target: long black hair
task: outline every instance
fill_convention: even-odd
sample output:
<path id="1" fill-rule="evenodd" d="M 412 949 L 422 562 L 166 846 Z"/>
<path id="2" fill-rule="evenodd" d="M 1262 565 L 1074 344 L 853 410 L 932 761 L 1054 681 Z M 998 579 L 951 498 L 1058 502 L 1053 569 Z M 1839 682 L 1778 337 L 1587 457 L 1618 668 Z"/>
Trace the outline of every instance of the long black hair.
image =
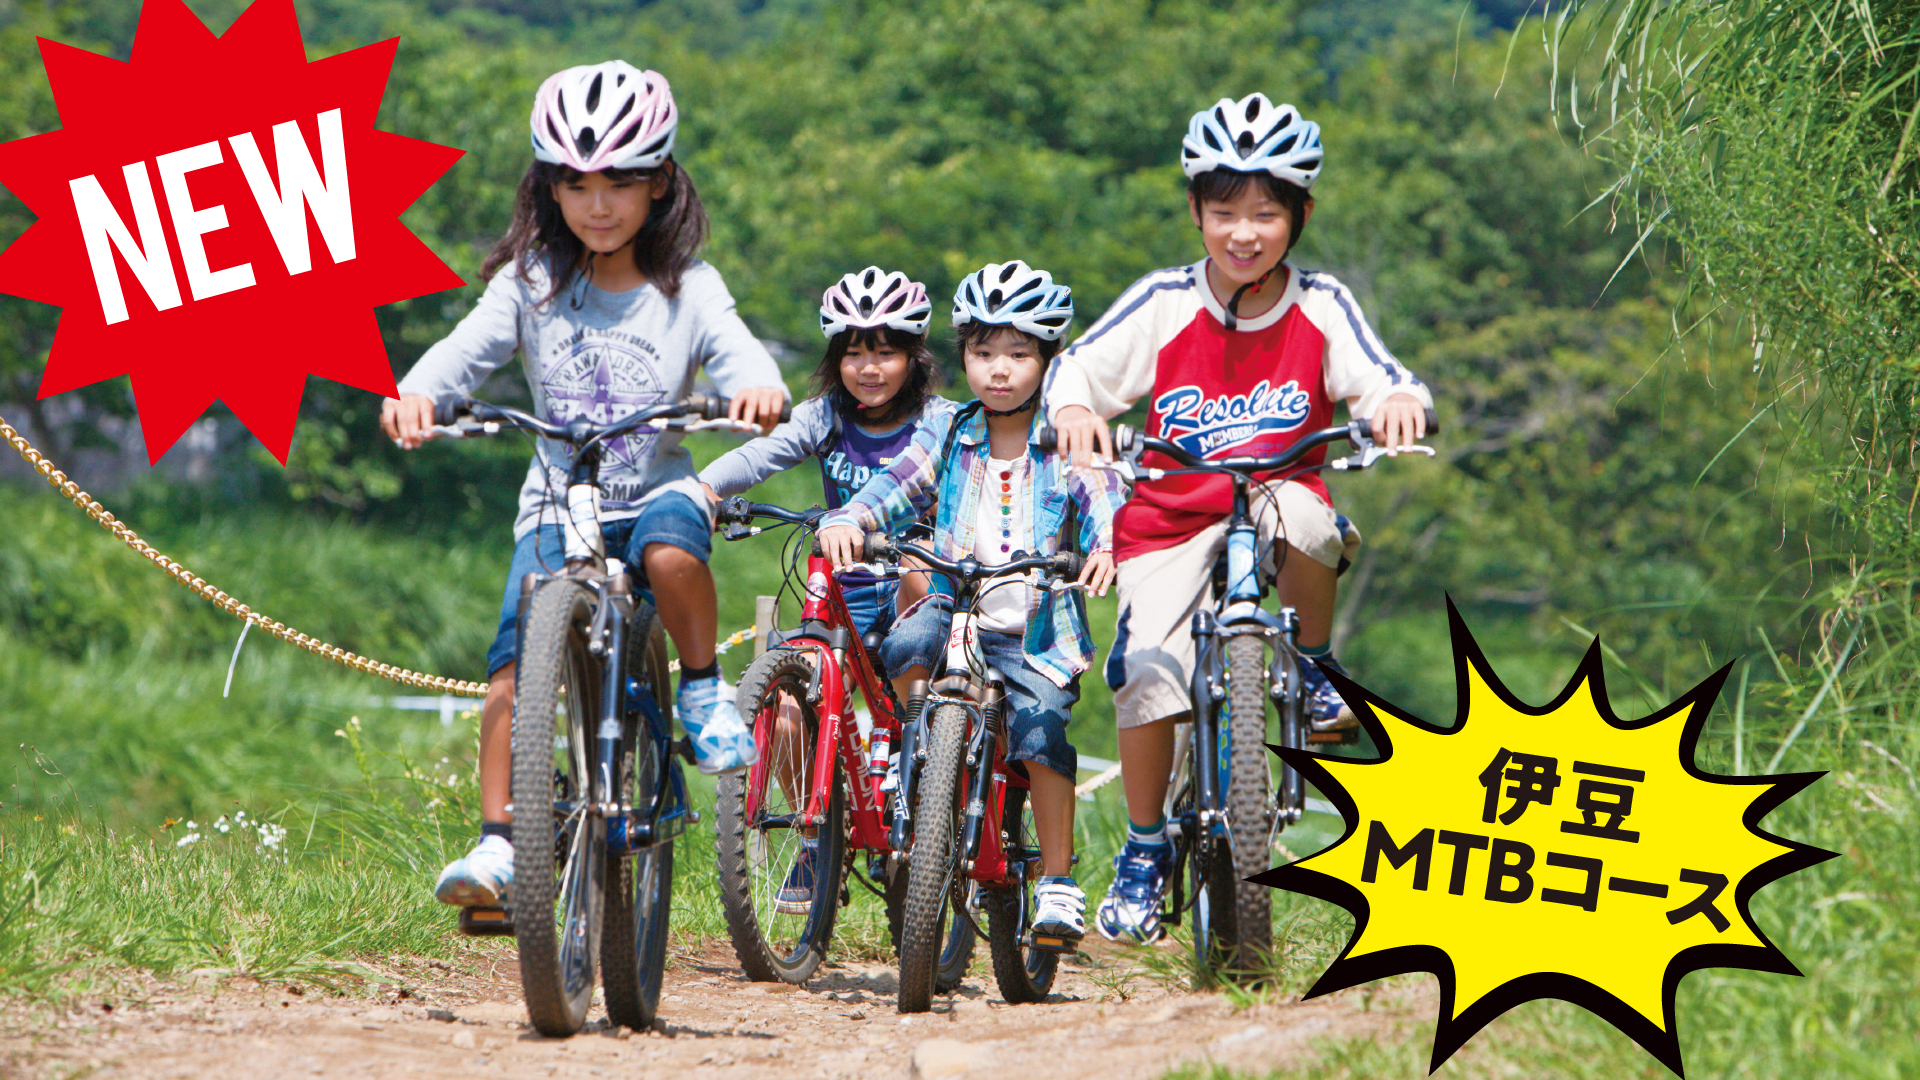
<path id="1" fill-rule="evenodd" d="M 898 393 L 889 401 L 882 415 L 895 421 L 917 416 L 936 387 L 938 371 L 936 358 L 927 346 L 925 336 L 890 327 L 845 329 L 829 339 L 825 353 L 813 376 L 813 385 L 818 394 L 825 397 L 835 413 L 844 421 L 855 422 L 876 419 L 846 390 L 840 368 L 846 354 L 855 344 L 871 349 L 883 343 L 901 351 L 909 359 L 906 377 Z"/>
<path id="2" fill-rule="evenodd" d="M 489 281 L 501 267 L 511 264 L 525 277 L 532 269 L 536 259 L 545 257 L 551 280 L 550 292 L 539 302 L 544 306 L 572 285 L 584 264 L 585 246 L 567 225 L 552 189 L 555 183 L 570 183 L 585 175 L 569 166 L 535 161 L 523 177 L 516 194 L 512 224 L 485 259 L 480 276 Z M 648 218 L 632 241 L 637 269 L 669 299 L 677 294 L 683 278 L 705 240 L 709 225 L 707 214 L 687 173 L 669 157 L 658 170 L 605 169 L 603 174 L 616 181 L 650 182 L 664 174 L 668 190 L 651 204 Z"/>

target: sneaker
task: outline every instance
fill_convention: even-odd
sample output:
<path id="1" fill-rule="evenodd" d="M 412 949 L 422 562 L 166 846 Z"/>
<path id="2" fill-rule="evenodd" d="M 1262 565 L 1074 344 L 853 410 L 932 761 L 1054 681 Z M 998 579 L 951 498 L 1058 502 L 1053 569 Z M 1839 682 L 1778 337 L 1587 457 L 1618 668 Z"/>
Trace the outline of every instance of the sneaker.
<path id="1" fill-rule="evenodd" d="M 1084 916 L 1086 903 L 1085 894 L 1071 878 L 1042 878 L 1036 887 L 1034 896 L 1036 909 L 1031 926 L 1031 937 L 1036 948 L 1067 952 L 1084 937 L 1086 929 Z"/>
<path id="2" fill-rule="evenodd" d="M 813 900 L 816 864 L 819 847 L 818 839 L 804 839 L 800 850 L 785 882 L 776 897 L 775 910 L 783 914 L 806 914 L 810 911 Z"/>
<path id="3" fill-rule="evenodd" d="M 1161 936 L 1160 916 L 1162 897 L 1172 862 L 1173 853 L 1171 845 L 1151 848 L 1141 847 L 1129 842 L 1115 861 L 1115 878 L 1097 913 L 1096 926 L 1105 938 L 1116 941 L 1125 939 L 1144 944 L 1153 942 Z"/>
<path id="4" fill-rule="evenodd" d="M 461 907 L 497 907 L 504 901 L 513 877 L 514 846 L 506 837 L 488 836 L 482 838 L 470 853 L 448 865 L 437 879 L 434 895 L 441 902 Z"/>
<path id="5" fill-rule="evenodd" d="M 676 710 L 693 747 L 697 767 L 702 774 L 712 775 L 740 772 L 749 768 L 757 760 L 757 750 L 751 733 L 740 717 L 735 703 L 736 689 L 717 677 L 683 681 L 676 696 Z"/>
<path id="6" fill-rule="evenodd" d="M 1309 659 L 1303 658 L 1302 669 L 1304 684 L 1308 694 L 1308 711 L 1312 728 L 1317 731 L 1345 730 L 1358 726 L 1357 718 L 1319 667 Z M 1335 670 L 1345 676 L 1345 670 L 1329 656 L 1321 659 Z"/>

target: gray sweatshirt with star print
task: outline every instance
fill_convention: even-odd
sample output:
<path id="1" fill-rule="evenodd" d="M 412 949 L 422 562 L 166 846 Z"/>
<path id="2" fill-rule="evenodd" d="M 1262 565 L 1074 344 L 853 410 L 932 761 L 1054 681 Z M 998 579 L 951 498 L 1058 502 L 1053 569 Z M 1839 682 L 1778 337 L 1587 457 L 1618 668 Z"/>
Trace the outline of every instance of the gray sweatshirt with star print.
<path id="1" fill-rule="evenodd" d="M 670 300 L 650 283 L 626 293 L 609 293 L 580 280 L 547 305 L 540 304 L 550 285 L 544 265 L 523 277 L 512 265 L 496 273 L 476 306 L 449 335 L 431 347 L 398 385 L 400 393 L 425 395 L 437 403 L 466 396 L 517 351 L 521 355 L 536 415 L 559 424 L 583 415 L 600 424 L 619 419 L 647 404 L 682 398 L 693 390 L 696 373 L 704 369 L 720 393 L 729 396 L 747 388 L 784 386 L 776 363 L 743 323 L 717 270 L 698 260 L 685 273 L 679 294 Z M 678 435 L 642 433 L 611 441 L 601 469 L 603 521 L 632 517 L 653 499 L 677 490 L 706 508 L 689 454 Z M 557 524 L 563 517 L 570 447 L 541 438 L 521 491 L 514 532 L 517 539 L 541 524 Z"/>

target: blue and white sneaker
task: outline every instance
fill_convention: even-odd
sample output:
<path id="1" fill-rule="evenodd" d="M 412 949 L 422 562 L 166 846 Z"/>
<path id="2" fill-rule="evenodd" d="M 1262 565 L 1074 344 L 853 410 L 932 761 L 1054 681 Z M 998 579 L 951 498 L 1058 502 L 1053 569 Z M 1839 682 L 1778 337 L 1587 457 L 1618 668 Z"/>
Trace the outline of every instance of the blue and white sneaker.
<path id="1" fill-rule="evenodd" d="M 1115 941 L 1126 940 L 1143 944 L 1158 940 L 1163 932 L 1160 922 L 1162 898 L 1173 857 L 1172 846 L 1140 847 L 1130 841 L 1114 861 L 1115 877 L 1096 914 L 1096 925 L 1103 937 Z"/>
<path id="2" fill-rule="evenodd" d="M 807 914 L 812 908 L 819 843 L 817 839 L 803 839 L 800 850 L 786 880 L 776 897 L 775 910 L 783 914 Z"/>
<path id="3" fill-rule="evenodd" d="M 1070 952 L 1085 936 L 1085 894 L 1071 877 L 1058 878 L 1042 877 L 1036 886 L 1034 895 L 1035 909 L 1030 932 L 1035 947 L 1049 951 Z"/>
<path id="4" fill-rule="evenodd" d="M 1303 658 L 1302 667 L 1303 681 L 1309 697 L 1308 709 L 1311 725 L 1315 731 L 1345 730 L 1358 726 L 1358 719 L 1322 671 L 1312 660 Z M 1347 671 L 1329 656 L 1320 659 L 1344 676 Z"/>
<path id="5" fill-rule="evenodd" d="M 441 902 L 460 907 L 497 907 L 504 901 L 513 878 L 514 849 L 510 840 L 501 836 L 488 836 L 482 838 L 470 853 L 448 865 L 437 880 L 434 895 Z"/>
<path id="6" fill-rule="evenodd" d="M 697 767 L 702 774 L 715 775 L 745 771 L 757 760 L 757 750 L 751 732 L 743 722 L 736 706 L 736 689 L 716 676 L 711 678 L 687 680 L 681 684 L 676 696 L 676 710 L 694 750 Z"/>

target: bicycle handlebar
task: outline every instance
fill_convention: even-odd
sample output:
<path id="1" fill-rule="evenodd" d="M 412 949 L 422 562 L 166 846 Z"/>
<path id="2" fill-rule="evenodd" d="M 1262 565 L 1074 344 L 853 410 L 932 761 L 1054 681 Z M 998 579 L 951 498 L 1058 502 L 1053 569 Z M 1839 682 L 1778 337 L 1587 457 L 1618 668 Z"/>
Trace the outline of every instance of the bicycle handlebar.
<path id="1" fill-rule="evenodd" d="M 908 541 L 894 541 L 883 533 L 873 532 L 866 537 L 862 561 L 874 562 L 899 558 L 902 554 L 913 556 L 929 569 L 943 574 L 960 583 L 970 584 L 984 579 L 1032 570 L 1050 572 L 1066 579 L 1078 579 L 1084 566 L 1084 557 L 1077 553 L 1069 552 L 1051 556 L 1016 553 L 1019 557 L 1008 562 L 989 566 L 969 556 L 956 561 L 943 560 L 921 544 Z"/>
<path id="2" fill-rule="evenodd" d="M 453 426 L 463 419 L 508 425 L 578 446 L 601 439 L 622 435 L 644 424 L 660 419 L 689 418 L 709 421 L 724 420 L 730 415 L 731 399 L 695 392 L 682 401 L 669 401 L 646 406 L 619 420 L 600 426 L 580 417 L 561 425 L 544 421 L 521 410 L 467 398 L 436 403 L 433 418 L 435 426 Z M 792 407 L 790 402 L 783 407 L 780 419 L 784 422 L 791 417 Z"/>
<path id="3" fill-rule="evenodd" d="M 716 514 L 716 525 L 748 525 L 755 518 L 765 518 L 788 524 L 814 528 L 827 513 L 825 509 L 817 507 L 804 511 L 792 511 L 776 505 L 750 502 L 743 496 L 732 496 L 723 500 Z"/>

